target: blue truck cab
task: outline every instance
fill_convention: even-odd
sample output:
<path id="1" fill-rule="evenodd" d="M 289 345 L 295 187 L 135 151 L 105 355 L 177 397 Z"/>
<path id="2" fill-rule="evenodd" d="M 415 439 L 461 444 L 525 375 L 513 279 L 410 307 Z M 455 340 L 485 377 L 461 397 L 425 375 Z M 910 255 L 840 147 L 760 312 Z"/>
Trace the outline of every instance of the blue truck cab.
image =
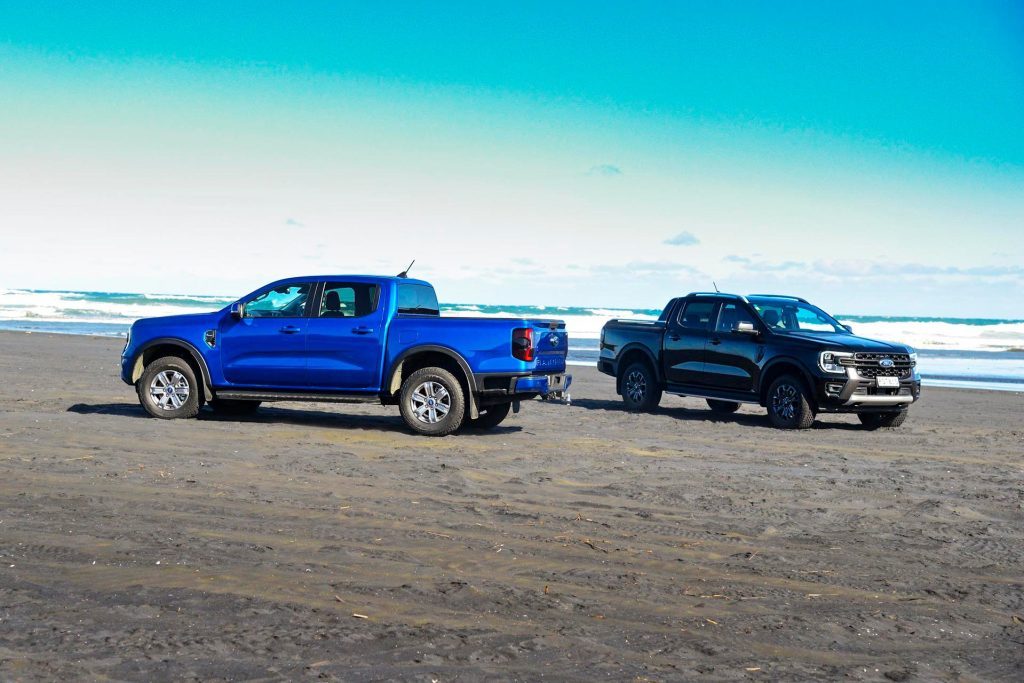
<path id="1" fill-rule="evenodd" d="M 447 435 L 465 426 L 484 428 L 496 427 L 522 400 L 540 396 L 567 398 L 571 377 L 565 373 L 568 340 L 563 321 L 545 319 L 441 317 L 435 291 L 428 282 L 404 277 L 332 275 L 287 278 L 265 285 L 217 312 L 142 319 L 132 324 L 121 360 L 121 380 L 135 386 L 141 405 L 153 416 L 166 419 L 195 417 L 204 403 L 222 414 L 245 414 L 267 401 L 377 402 L 398 406 L 407 425 L 418 434 Z"/>

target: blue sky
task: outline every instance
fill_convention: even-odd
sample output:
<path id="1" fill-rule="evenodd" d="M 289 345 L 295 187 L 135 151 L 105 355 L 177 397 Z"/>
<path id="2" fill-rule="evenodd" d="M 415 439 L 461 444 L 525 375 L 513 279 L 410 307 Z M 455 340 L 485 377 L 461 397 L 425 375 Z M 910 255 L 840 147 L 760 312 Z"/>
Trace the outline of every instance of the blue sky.
<path id="1" fill-rule="evenodd" d="M 268 279 L 305 272 L 396 272 L 415 256 L 419 275 L 433 279 L 445 301 L 657 307 L 669 296 L 717 282 L 724 290 L 797 292 L 841 312 L 1022 317 L 1024 308 L 1024 5 L 1015 2 L 837 3 L 417 3 L 126 3 L 0 3 L 0 232 L 0 285 L 214 293 L 244 292 Z M 158 267 L 169 247 L 189 251 L 172 270 Z"/>

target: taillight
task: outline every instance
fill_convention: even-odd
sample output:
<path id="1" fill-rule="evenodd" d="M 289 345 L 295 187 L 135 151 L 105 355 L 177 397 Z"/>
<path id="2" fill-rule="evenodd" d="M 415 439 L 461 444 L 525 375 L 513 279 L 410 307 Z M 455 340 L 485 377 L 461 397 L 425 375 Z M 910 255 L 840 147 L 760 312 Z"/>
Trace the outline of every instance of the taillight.
<path id="1" fill-rule="evenodd" d="M 533 345 L 533 332 L 532 328 L 514 328 L 512 338 L 512 354 L 514 358 L 531 363 L 535 357 L 535 351 Z"/>

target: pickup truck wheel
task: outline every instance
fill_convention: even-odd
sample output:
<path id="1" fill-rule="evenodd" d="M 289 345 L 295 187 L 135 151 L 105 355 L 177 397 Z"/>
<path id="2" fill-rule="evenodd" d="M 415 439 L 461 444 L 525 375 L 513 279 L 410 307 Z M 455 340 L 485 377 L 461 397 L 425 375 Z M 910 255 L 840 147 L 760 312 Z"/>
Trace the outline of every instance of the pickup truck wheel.
<path id="1" fill-rule="evenodd" d="M 865 428 L 870 430 L 883 429 L 893 429 L 902 425 L 908 417 L 908 410 L 902 410 L 894 413 L 878 412 L 858 413 L 859 420 Z"/>
<path id="2" fill-rule="evenodd" d="M 491 429 L 497 426 L 507 418 L 511 408 L 511 402 L 491 405 L 482 408 L 479 417 L 474 419 L 471 418 L 466 421 L 466 425 L 471 428 L 480 429 Z"/>
<path id="3" fill-rule="evenodd" d="M 156 359 L 147 366 L 137 384 L 137 392 L 141 405 L 152 416 L 162 419 L 191 418 L 198 414 L 200 406 L 199 400 L 201 388 L 191 367 L 181 358 L 170 356 Z"/>
<path id="4" fill-rule="evenodd" d="M 465 402 L 462 386 L 452 373 L 442 368 L 432 367 L 419 370 L 411 374 L 403 383 L 401 390 L 400 409 L 403 419 L 412 430 L 423 435 L 442 436 L 455 432 L 461 425 L 465 416 Z"/>
<path id="5" fill-rule="evenodd" d="M 622 397 L 627 410 L 634 412 L 645 412 L 654 410 L 659 404 L 662 396 L 662 391 L 649 365 L 643 362 L 635 362 L 627 367 L 623 372 L 621 384 Z"/>
<path id="6" fill-rule="evenodd" d="M 711 399 L 707 399 L 707 403 L 709 407 L 713 412 L 726 414 L 735 412 L 740 408 L 740 404 L 735 402 Z"/>
<path id="7" fill-rule="evenodd" d="M 262 401 L 253 400 L 215 399 L 208 404 L 217 414 L 234 416 L 249 415 L 255 413 Z"/>
<path id="8" fill-rule="evenodd" d="M 774 381 L 769 390 L 767 404 L 770 420 L 775 427 L 782 429 L 807 429 L 814 423 L 815 414 L 807 398 L 807 393 L 802 382 L 797 378 L 791 375 L 783 375 Z"/>

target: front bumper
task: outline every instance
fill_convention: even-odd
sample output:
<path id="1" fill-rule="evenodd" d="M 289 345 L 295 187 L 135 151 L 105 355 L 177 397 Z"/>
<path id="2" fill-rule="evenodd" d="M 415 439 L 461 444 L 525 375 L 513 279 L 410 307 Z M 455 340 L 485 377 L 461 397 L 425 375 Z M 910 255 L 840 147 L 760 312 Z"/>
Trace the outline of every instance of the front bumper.
<path id="1" fill-rule="evenodd" d="M 866 412 L 889 411 L 896 412 L 905 409 L 920 398 L 921 386 L 920 376 L 914 371 L 908 378 L 900 379 L 898 387 L 879 387 L 876 379 L 862 378 L 854 369 L 848 368 L 847 375 L 819 376 L 815 379 L 815 393 L 819 410 L 830 412 Z"/>

